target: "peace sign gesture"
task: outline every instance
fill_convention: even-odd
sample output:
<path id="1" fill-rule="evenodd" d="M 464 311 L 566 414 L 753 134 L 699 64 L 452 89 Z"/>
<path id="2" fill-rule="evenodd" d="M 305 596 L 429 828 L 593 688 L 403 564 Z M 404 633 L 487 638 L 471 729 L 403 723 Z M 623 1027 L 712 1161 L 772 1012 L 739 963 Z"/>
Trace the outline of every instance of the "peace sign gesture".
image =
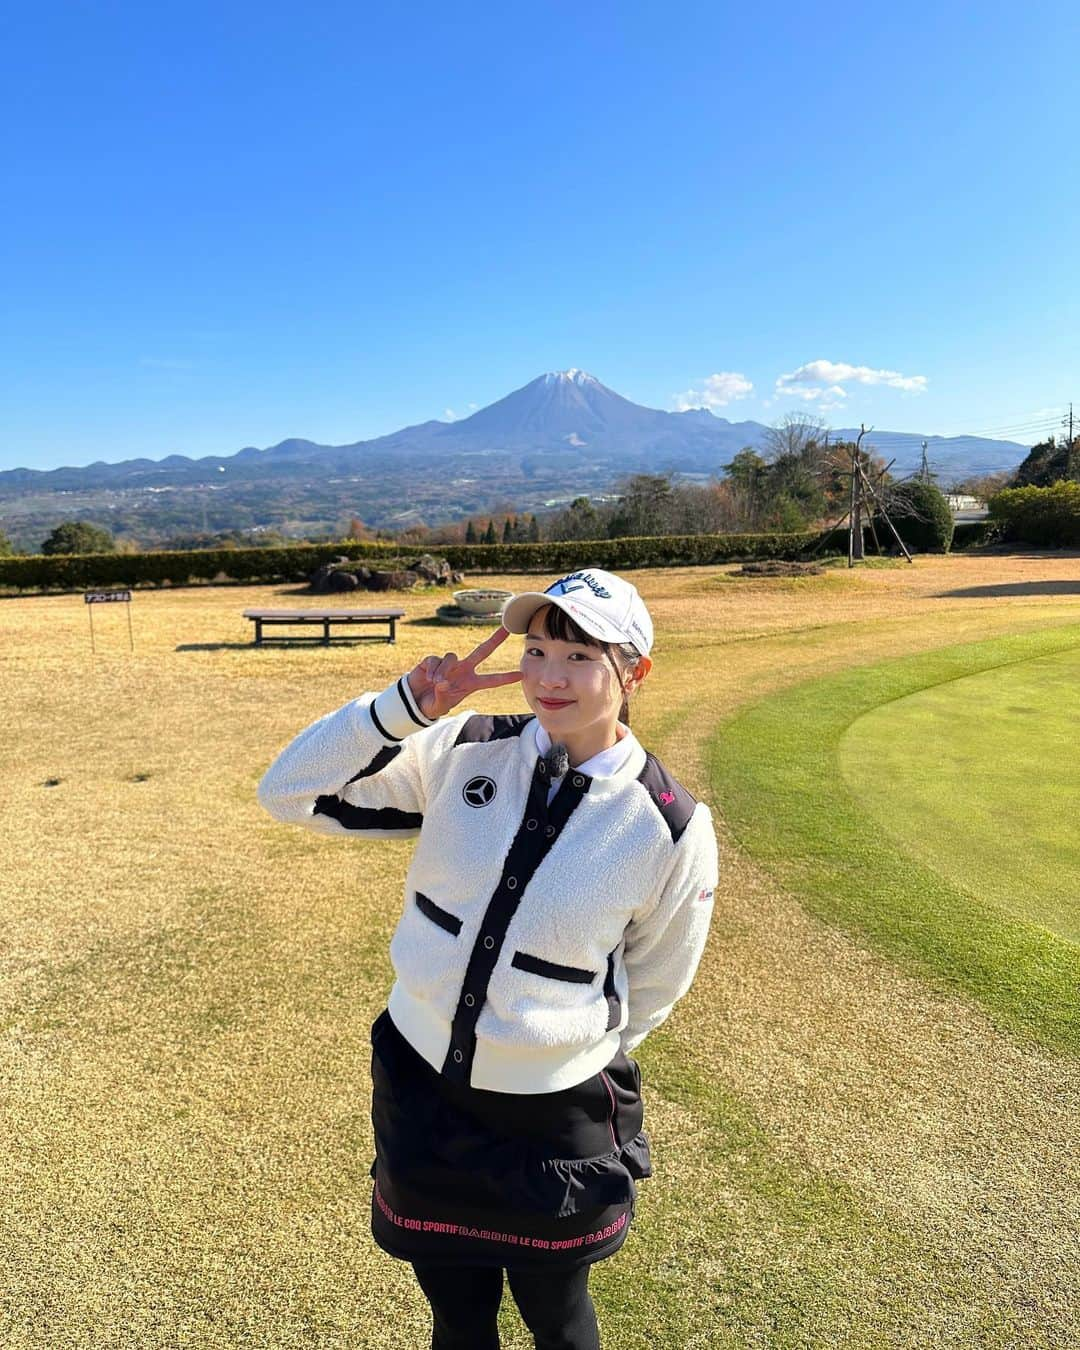
<path id="1" fill-rule="evenodd" d="M 506 629 L 501 626 L 466 657 L 459 659 L 455 653 L 449 652 L 441 658 L 434 655 L 426 656 L 407 676 L 409 687 L 421 712 L 430 719 L 441 717 L 475 691 L 521 681 L 521 671 L 481 674 L 476 673 L 476 667 L 510 636 Z"/>

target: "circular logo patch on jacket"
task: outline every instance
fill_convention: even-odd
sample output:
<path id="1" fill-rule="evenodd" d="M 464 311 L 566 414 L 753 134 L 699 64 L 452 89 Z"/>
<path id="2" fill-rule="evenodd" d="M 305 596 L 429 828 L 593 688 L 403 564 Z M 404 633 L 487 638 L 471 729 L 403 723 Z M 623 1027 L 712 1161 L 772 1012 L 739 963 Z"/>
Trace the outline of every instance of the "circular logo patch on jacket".
<path id="1" fill-rule="evenodd" d="M 479 808 L 488 805 L 495 798 L 497 790 L 495 782 L 488 777 L 478 776 L 468 780 L 463 789 L 463 798 L 470 806 Z"/>

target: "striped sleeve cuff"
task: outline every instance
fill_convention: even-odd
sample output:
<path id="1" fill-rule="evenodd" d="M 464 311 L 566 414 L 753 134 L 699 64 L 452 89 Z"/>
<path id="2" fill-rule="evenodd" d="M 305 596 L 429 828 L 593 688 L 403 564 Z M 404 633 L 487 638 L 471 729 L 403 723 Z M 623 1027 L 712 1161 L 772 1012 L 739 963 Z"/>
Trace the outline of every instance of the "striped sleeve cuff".
<path id="1" fill-rule="evenodd" d="M 420 710 L 410 688 L 406 677 L 402 676 L 374 699 L 368 706 L 372 722 L 377 732 L 388 742 L 397 742 L 423 728 L 433 725 L 433 720 L 426 717 Z"/>

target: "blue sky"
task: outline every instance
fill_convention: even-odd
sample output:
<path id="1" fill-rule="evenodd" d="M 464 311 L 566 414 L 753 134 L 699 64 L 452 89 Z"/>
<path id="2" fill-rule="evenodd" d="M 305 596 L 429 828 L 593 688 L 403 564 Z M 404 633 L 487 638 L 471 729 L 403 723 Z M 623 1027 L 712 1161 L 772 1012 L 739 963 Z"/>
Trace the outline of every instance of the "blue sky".
<path id="1" fill-rule="evenodd" d="M 1080 284 L 1076 93 L 1071 64 L 1080 34 L 1075 4 L 692 4 L 246 4 L 24 3 L 6 26 L 2 65 L 5 182 L 0 469 L 231 452 L 296 436 L 340 444 L 483 406 L 545 371 L 580 366 L 635 402 L 668 409 L 700 402 L 732 420 L 772 421 L 789 411 L 817 412 L 831 423 L 947 434 L 1015 429 L 1028 442 L 1079 394 L 1075 313 Z"/>

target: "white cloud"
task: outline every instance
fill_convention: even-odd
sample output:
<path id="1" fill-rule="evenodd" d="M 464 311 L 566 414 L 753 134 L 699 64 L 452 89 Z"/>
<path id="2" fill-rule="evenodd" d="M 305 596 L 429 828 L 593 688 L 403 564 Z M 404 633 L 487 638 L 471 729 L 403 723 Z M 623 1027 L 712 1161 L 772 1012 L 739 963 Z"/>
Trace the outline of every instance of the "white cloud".
<path id="1" fill-rule="evenodd" d="M 830 386 L 826 388 L 817 388 L 809 387 L 799 392 L 799 396 L 806 401 L 819 402 L 823 405 L 827 402 L 834 406 L 847 398 L 847 392 L 840 386 Z M 788 388 L 785 392 L 792 392 Z"/>
<path id="2" fill-rule="evenodd" d="M 815 404 L 823 410 L 839 407 L 848 396 L 844 385 L 855 383 L 866 385 L 879 385 L 912 393 L 924 393 L 927 387 L 927 377 L 920 375 L 906 376 L 899 372 L 824 360 L 815 360 L 801 366 L 791 373 L 781 375 L 776 381 L 776 394 Z"/>
<path id="3" fill-rule="evenodd" d="M 448 407 L 444 409 L 444 417 L 446 420 L 451 422 L 459 420 L 459 415 L 453 408 Z"/>
<path id="4" fill-rule="evenodd" d="M 718 372 L 706 377 L 701 388 L 688 390 L 674 396 L 675 410 L 680 412 L 698 408 L 711 408 L 723 407 L 734 401 L 748 396 L 753 390 L 753 383 L 739 372 Z"/>

